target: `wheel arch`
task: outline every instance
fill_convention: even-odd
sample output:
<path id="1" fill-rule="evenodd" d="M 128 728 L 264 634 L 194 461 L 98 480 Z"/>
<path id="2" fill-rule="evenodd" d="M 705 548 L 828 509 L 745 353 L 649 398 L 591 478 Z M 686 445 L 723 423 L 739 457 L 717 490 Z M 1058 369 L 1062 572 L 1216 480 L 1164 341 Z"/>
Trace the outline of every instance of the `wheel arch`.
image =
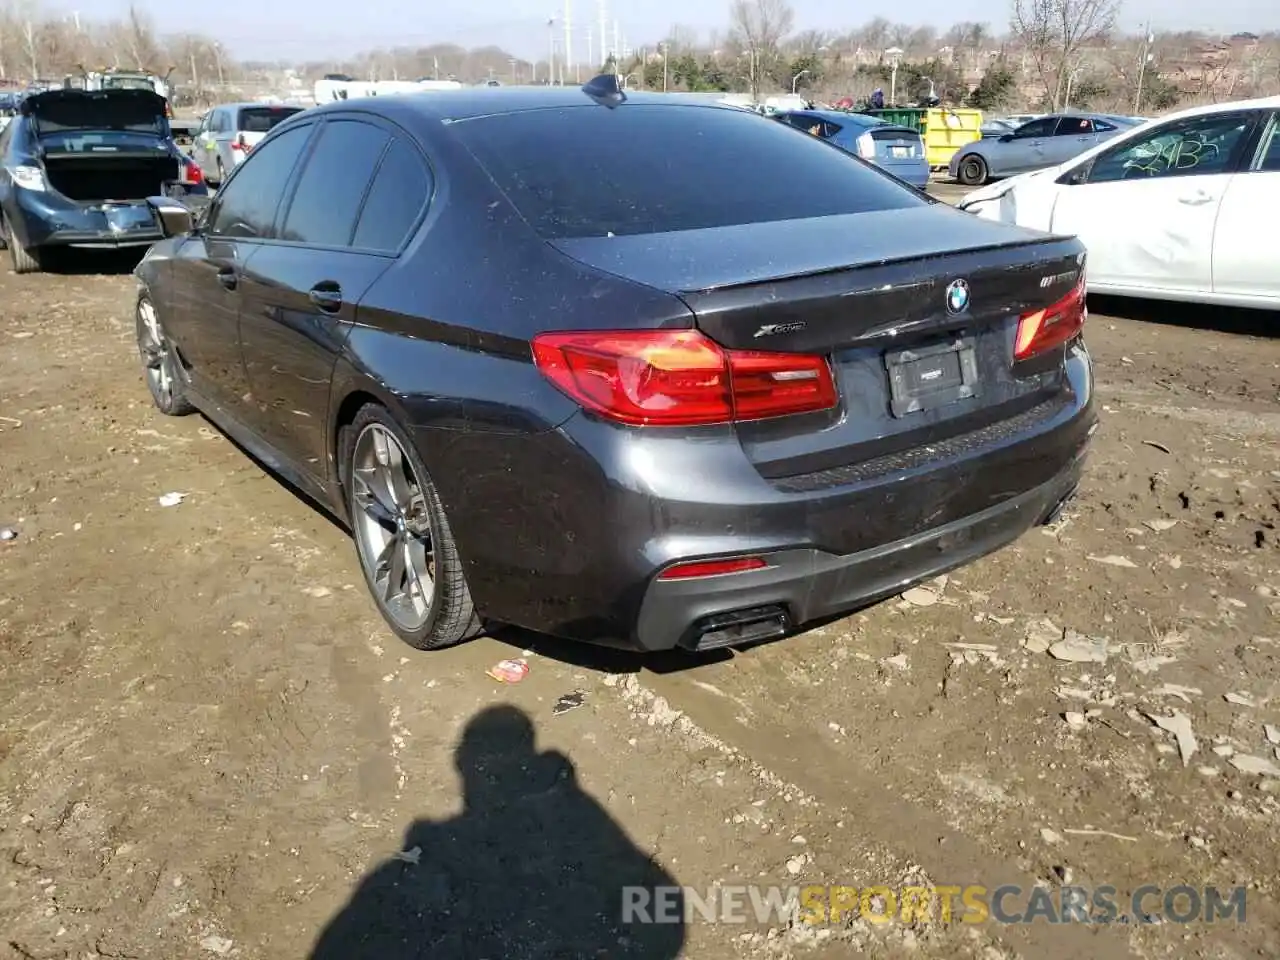
<path id="1" fill-rule="evenodd" d="M 345 487 L 344 432 L 354 421 L 358 411 L 368 404 L 374 403 L 388 410 L 405 430 L 410 426 L 402 406 L 386 387 L 371 377 L 361 375 L 340 360 L 334 376 L 330 404 L 330 412 L 327 436 L 330 474 L 337 486 L 344 512 L 346 508 Z"/>

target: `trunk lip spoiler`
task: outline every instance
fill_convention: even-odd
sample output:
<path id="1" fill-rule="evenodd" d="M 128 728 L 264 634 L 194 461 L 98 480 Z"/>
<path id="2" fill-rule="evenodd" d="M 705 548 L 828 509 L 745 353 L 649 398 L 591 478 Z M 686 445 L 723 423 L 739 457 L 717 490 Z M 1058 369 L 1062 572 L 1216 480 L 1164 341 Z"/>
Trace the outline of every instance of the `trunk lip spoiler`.
<path id="1" fill-rule="evenodd" d="M 1041 238 L 1013 240 L 965 247 L 950 251 L 932 252 L 921 255 L 910 255 L 789 273 L 762 279 L 756 279 L 701 288 L 680 290 L 679 295 L 700 295 L 730 291 L 747 290 L 772 284 L 801 280 L 941 258 L 964 254 L 984 253 L 1017 248 L 1051 245 L 1069 241 L 1070 237 L 1047 235 Z"/>

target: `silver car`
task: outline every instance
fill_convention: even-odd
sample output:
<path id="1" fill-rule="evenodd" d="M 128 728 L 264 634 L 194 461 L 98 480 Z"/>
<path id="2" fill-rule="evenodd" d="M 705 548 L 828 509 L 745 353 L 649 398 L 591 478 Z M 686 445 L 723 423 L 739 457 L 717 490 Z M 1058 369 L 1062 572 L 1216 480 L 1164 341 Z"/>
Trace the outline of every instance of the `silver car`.
<path id="1" fill-rule="evenodd" d="M 949 175 L 964 184 L 974 186 L 985 184 L 991 179 L 1007 177 L 1064 163 L 1100 142 L 1136 125 L 1134 118 L 1092 113 L 1065 113 L 1038 117 L 1001 136 L 985 138 L 965 145 L 954 154 L 949 165 Z"/>
<path id="2" fill-rule="evenodd" d="M 209 111 L 202 120 L 194 136 L 190 151 L 192 158 L 201 169 L 208 184 L 218 184 L 246 157 L 253 147 L 275 126 L 304 108 L 297 106 L 247 102 L 221 105 Z"/>

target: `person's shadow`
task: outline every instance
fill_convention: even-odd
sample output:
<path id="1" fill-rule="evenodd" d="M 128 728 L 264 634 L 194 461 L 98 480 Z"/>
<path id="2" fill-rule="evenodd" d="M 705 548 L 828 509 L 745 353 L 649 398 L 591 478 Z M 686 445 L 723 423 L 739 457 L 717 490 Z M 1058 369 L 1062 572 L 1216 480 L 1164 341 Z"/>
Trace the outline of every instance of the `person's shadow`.
<path id="1" fill-rule="evenodd" d="M 633 957 L 657 960 L 679 957 L 685 936 L 683 901 L 672 877 L 632 843 L 604 809 L 579 786 L 573 765 L 562 754 L 535 752 L 533 725 L 527 715 L 512 706 L 486 708 L 469 722 L 454 755 L 464 786 L 464 811 L 446 822 L 414 821 L 401 847 L 416 864 L 395 858 L 379 866 L 363 880 L 344 909 L 326 926 L 311 953 L 311 960 L 513 960 L 517 958 L 559 958 Z"/>

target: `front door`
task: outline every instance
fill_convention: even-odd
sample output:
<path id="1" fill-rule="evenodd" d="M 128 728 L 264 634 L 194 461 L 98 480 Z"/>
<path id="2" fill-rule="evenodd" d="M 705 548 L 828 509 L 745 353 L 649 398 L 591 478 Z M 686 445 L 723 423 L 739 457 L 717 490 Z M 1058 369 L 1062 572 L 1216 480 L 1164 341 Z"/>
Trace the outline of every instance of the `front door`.
<path id="1" fill-rule="evenodd" d="M 241 325 L 241 339 L 255 412 L 268 440 L 295 464 L 322 480 L 327 476 L 328 408 L 332 373 L 362 297 L 392 263 L 408 231 L 405 218 L 415 221 L 428 195 L 425 167 L 415 148 L 376 123 L 341 117 L 324 122 L 273 243 L 265 244 L 252 263 L 246 283 L 246 303 Z"/>
<path id="2" fill-rule="evenodd" d="M 263 239 L 271 236 L 279 202 L 298 159 L 309 138 L 310 126 L 292 129 L 265 146 L 252 164 L 245 164 L 217 194 L 206 221 L 180 249 L 173 263 L 173 301 L 165 321 L 198 390 L 231 410 L 247 401 L 248 383 L 239 347 L 239 325 L 243 307 L 243 281 L 248 263 L 260 252 Z"/>
<path id="3" fill-rule="evenodd" d="M 1280 220 L 1280 112 L 1269 119 L 1257 150 L 1247 168 L 1233 177 L 1223 197 L 1215 227 L 1213 242 L 1213 293 L 1245 298 L 1259 298 L 1274 308 L 1280 301 L 1280 271 L 1277 267 L 1275 226 Z"/>
<path id="4" fill-rule="evenodd" d="M 1220 206 L 1255 120 L 1251 113 L 1222 113 L 1171 122 L 1099 154 L 1093 161 L 1083 182 L 1063 186 L 1055 205 L 1051 227 L 1054 232 L 1078 235 L 1088 249 L 1090 283 L 1140 292 L 1142 288 L 1207 292 L 1212 286 L 1212 237 Z"/>

